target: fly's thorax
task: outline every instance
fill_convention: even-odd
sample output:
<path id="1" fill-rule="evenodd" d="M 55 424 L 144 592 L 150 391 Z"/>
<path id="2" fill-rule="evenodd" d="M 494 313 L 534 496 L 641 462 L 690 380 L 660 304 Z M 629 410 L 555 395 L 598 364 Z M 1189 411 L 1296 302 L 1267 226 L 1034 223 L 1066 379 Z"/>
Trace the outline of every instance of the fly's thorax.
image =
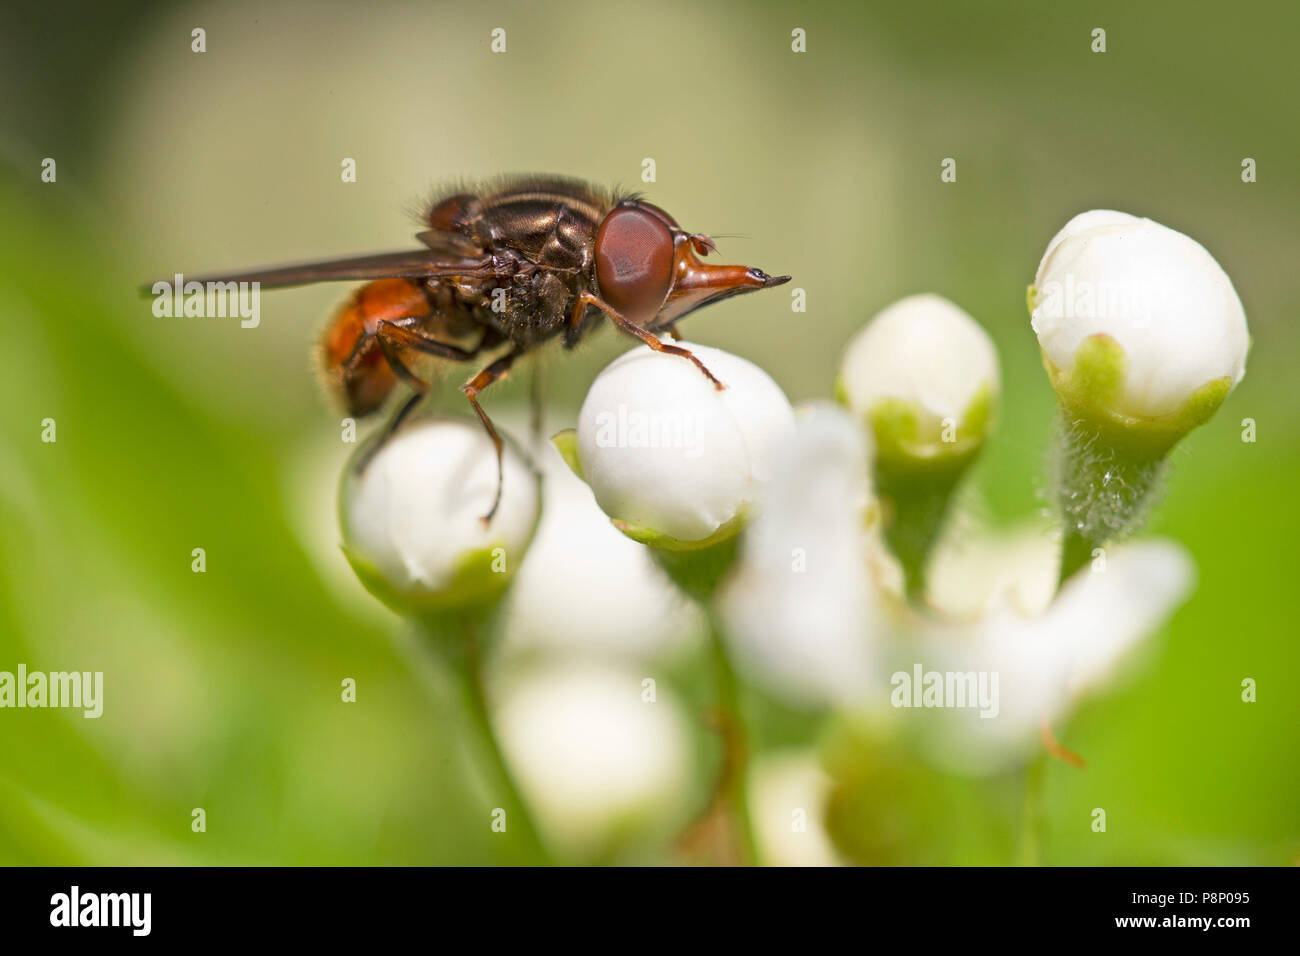
<path id="1" fill-rule="evenodd" d="M 433 230 L 466 236 L 485 251 L 511 250 L 524 255 L 537 264 L 557 269 L 582 270 L 589 268 L 596 229 L 613 204 L 612 196 L 598 188 L 580 181 L 550 177 L 513 178 L 497 186 L 477 191 L 458 191 L 435 202 L 425 219 Z"/>
<path id="2" fill-rule="evenodd" d="M 477 319 L 521 347 L 529 347 L 543 342 L 555 336 L 565 329 L 580 290 L 580 279 L 577 273 L 540 269 L 485 283 L 480 294 L 475 297 Z"/>

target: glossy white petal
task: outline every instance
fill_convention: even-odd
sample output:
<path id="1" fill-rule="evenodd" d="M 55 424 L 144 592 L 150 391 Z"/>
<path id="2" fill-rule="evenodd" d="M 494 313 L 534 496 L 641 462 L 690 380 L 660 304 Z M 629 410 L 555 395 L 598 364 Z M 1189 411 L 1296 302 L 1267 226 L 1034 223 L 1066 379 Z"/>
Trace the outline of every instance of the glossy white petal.
<path id="1" fill-rule="evenodd" d="M 868 566 L 869 547 L 864 518 L 870 499 L 868 446 L 861 426 L 846 412 L 821 404 L 800 415 L 784 445 L 758 516 L 745 535 L 737 567 L 719 595 L 719 605 L 732 647 L 741 664 L 774 689 L 801 703 L 816 704 L 836 701 L 853 705 L 867 693 L 874 671 L 876 599 Z"/>
<path id="2" fill-rule="evenodd" d="M 997 674 L 996 716 L 982 717 L 978 708 L 908 711 L 932 724 L 931 744 L 943 759 L 964 769 L 987 772 L 1035 751 L 1042 722 L 1054 723 L 1068 714 L 1077 700 L 1102 686 L 1143 639 L 1159 629 L 1189 595 L 1195 576 L 1191 558 L 1181 546 L 1166 540 L 1146 540 L 1111 550 L 1100 570 L 1085 571 L 1070 580 L 1053 603 L 1040 615 L 1026 616 L 1007 606 L 971 623 L 933 625 L 923 629 L 912 648 L 895 648 L 899 667 L 908 659 L 942 672 Z"/>

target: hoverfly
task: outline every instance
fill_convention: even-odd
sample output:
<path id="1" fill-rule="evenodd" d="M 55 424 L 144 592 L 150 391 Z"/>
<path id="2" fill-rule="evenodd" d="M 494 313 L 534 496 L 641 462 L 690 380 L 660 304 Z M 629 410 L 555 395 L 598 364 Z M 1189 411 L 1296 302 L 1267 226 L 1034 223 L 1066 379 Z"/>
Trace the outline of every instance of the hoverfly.
<path id="1" fill-rule="evenodd" d="M 770 276 L 755 267 L 705 264 L 701 258 L 717 250 L 709 236 L 685 231 L 664 210 L 639 198 L 567 178 L 517 175 L 482 187 L 458 188 L 437 196 L 422 217 L 425 229 L 416 235 L 425 248 L 205 278 L 201 282 L 255 282 L 272 287 L 338 280 L 367 280 L 337 312 L 322 338 L 321 357 L 328 379 L 350 414 L 359 417 L 376 412 L 400 380 L 414 392 L 387 426 L 391 433 L 431 387 L 410 366 L 421 355 L 460 363 L 491 355 L 491 360 L 461 388 L 496 448 L 499 483 L 488 521 L 501 498 L 502 439 L 477 399 L 485 388 L 506 376 L 519 356 L 557 336 L 570 349 L 603 317 L 651 348 L 690 359 L 717 388 L 724 387 L 689 349 L 661 341 L 660 332 L 677 338 L 676 323 L 691 312 L 734 295 L 786 283 L 790 276 Z"/>

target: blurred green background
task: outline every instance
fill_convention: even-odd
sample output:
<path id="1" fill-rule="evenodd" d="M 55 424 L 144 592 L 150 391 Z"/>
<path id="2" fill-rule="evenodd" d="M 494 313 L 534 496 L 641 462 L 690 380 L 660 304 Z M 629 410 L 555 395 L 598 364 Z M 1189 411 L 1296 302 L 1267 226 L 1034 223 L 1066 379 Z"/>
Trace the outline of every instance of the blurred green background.
<path id="1" fill-rule="evenodd" d="M 1002 522 L 1037 513 L 1053 403 L 1025 312 L 1024 292 L 1048 239 L 1076 212 L 1103 206 L 1148 216 L 1199 239 L 1229 272 L 1245 305 L 1254 341 L 1247 376 L 1216 418 L 1182 444 L 1154 530 L 1185 542 L 1199 565 L 1199 584 L 1134 679 L 1084 707 L 1064 736 L 1090 767 L 1048 766 L 1046 863 L 1292 864 L 1300 853 L 1300 661 L 1291 552 L 1300 532 L 1293 480 L 1300 462 L 1300 278 L 1296 36 L 1300 7 L 1270 3 L 873 3 L 246 3 L 42 4 L 0 13 L 0 307 L 5 359 L 0 399 L 0 668 L 105 670 L 105 717 L 86 721 L 75 711 L 0 711 L 0 863 L 468 863 L 512 860 L 481 819 L 481 801 L 454 739 L 402 655 L 397 622 L 362 593 L 334 553 L 333 483 L 347 450 L 315 374 L 309 346 L 343 289 L 323 286 L 263 296 L 260 329 L 221 319 L 155 319 L 135 286 L 160 275 L 404 247 L 414 230 L 408 210 L 446 179 L 544 170 L 641 188 L 688 228 L 720 235 L 723 257 L 793 276 L 809 307 L 793 315 L 784 290 L 720 305 L 687 321 L 689 338 L 736 351 L 768 369 L 794 401 L 827 395 L 842 344 L 875 311 L 904 294 L 935 290 L 966 308 L 992 332 L 1002 357 L 1005 395 L 1000 426 L 974 477 L 990 512 Z M 887 747 L 837 791 L 843 854 L 863 862 L 1010 862 L 1017 795 L 1007 781 L 949 777 Z M 570 425 L 590 378 L 627 344 L 605 330 L 577 355 L 551 358 L 551 425 Z M 816 722 L 757 700 L 763 745 L 815 743 Z M 689 712 L 702 702 L 701 658 L 670 667 Z M 881 819 L 917 838 L 901 852 L 869 832 Z M 486 398 L 488 410 L 509 410 L 526 392 L 517 380 Z M 693 744 L 701 792 L 714 744 L 702 731 Z M 358 680 L 359 704 L 338 704 L 342 677 Z M 1107 807 L 1108 833 L 1091 833 L 1089 811 Z M 209 812 L 207 833 L 190 832 L 191 807 Z M 358 182 L 339 182 L 342 158 L 357 159 Z M 507 53 L 489 52 L 492 28 L 507 29 Z M 190 572 L 192 548 L 207 549 L 207 573 Z M 958 182 L 940 183 L 943 158 L 957 159 Z M 1244 677 L 1258 681 L 1258 703 L 1240 702 Z M 40 442 L 42 419 L 57 420 L 58 443 Z M 207 53 L 190 52 L 192 28 L 207 30 Z M 57 183 L 40 181 L 42 158 L 57 159 Z M 639 184 L 645 157 L 657 161 L 657 183 Z M 1242 158 L 1258 161 L 1258 182 L 1241 182 Z M 793 28 L 807 30 L 807 53 L 790 52 Z M 1094 27 L 1107 30 L 1107 52 L 1090 52 Z M 1239 440 L 1245 417 L 1257 421 L 1257 443 Z"/>

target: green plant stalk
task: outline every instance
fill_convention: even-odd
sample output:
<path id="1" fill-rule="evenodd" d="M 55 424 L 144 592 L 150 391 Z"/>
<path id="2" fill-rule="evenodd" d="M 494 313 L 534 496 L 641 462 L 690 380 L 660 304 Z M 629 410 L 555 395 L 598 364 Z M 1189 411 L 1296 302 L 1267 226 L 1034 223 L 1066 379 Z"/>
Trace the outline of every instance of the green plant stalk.
<path id="1" fill-rule="evenodd" d="M 736 533 L 706 547 L 692 550 L 674 550 L 651 546 L 651 555 L 679 589 L 694 600 L 705 610 L 709 628 L 709 650 L 713 672 L 719 734 L 722 739 L 721 764 L 715 784 L 711 810 L 720 806 L 726 810 L 738 861 L 742 865 L 756 865 L 758 861 L 757 843 L 754 836 L 748 796 L 749 737 L 741 706 L 740 684 L 727 651 L 722 625 L 714 608 L 714 598 L 718 586 L 734 563 L 738 552 L 740 534 Z"/>
<path id="2" fill-rule="evenodd" d="M 931 552 L 943 529 L 955 489 L 965 468 L 942 469 L 930 472 L 896 471 L 878 465 L 876 477 L 880 492 L 891 508 L 885 531 L 886 542 L 902 566 L 908 599 L 916 603 L 924 598 L 927 587 L 926 573 Z"/>
<path id="3" fill-rule="evenodd" d="M 1061 562 L 1058 578 L 1058 589 L 1077 572 L 1089 564 L 1093 557 L 1093 545 L 1074 529 L 1067 526 L 1062 536 Z"/>
<path id="4" fill-rule="evenodd" d="M 960 419 L 960 435 L 955 424 L 937 420 L 910 401 L 890 397 L 877 401 L 865 416 L 876 442 L 874 481 L 888 508 L 884 529 L 886 541 L 902 567 L 908 599 L 914 603 L 923 601 L 927 589 L 926 572 L 931 552 L 942 531 L 957 484 L 979 454 L 992 425 L 997 403 L 996 389 L 987 383 L 972 397 Z M 842 381 L 836 385 L 844 404 L 848 404 Z"/>
<path id="5" fill-rule="evenodd" d="M 471 721 L 471 726 L 477 737 L 479 749 L 494 772 L 504 798 L 502 805 L 506 806 L 507 832 L 514 831 L 520 835 L 520 842 L 537 861 L 547 861 L 548 855 L 535 827 L 525 801 L 512 774 L 492 725 L 485 695 L 479 652 L 466 653 L 459 675 L 464 702 Z"/>
<path id="6" fill-rule="evenodd" d="M 733 566 L 738 553 L 740 534 L 736 533 L 707 547 L 689 550 L 680 550 L 651 546 L 650 550 L 654 560 L 680 590 L 707 610 L 711 607 L 715 593 L 721 581 Z"/>
<path id="7" fill-rule="evenodd" d="M 550 856 L 538 832 L 494 730 L 486 696 L 483 664 L 498 602 L 491 601 L 482 605 L 423 614 L 417 622 L 417 631 L 421 644 L 453 678 L 460 697 L 461 715 L 466 724 L 474 758 L 488 770 L 489 786 L 495 786 L 496 804 L 506 811 L 506 835 L 513 835 L 524 862 L 550 864 Z"/>
<path id="8" fill-rule="evenodd" d="M 1140 528 L 1161 493 L 1167 462 L 1167 447 L 1146 448 L 1134 444 L 1092 422 L 1064 416 L 1058 439 L 1055 466 L 1055 497 L 1063 523 L 1062 556 L 1058 583 L 1062 584 L 1092 561 L 1095 550 L 1121 539 Z"/>
<path id="9" fill-rule="evenodd" d="M 1021 817 L 1020 836 L 1017 864 L 1021 866 L 1041 866 L 1043 862 L 1042 853 L 1042 838 L 1045 825 L 1045 811 L 1044 788 L 1047 757 L 1041 753 L 1036 755 L 1026 767 L 1024 774 L 1024 792 Z"/>
<path id="10" fill-rule="evenodd" d="M 726 650 L 724 637 L 714 614 L 709 613 L 709 637 L 718 706 L 722 722 L 723 751 L 722 764 L 717 783 L 717 796 L 727 808 L 734 828 L 734 835 L 741 865 L 752 866 L 758 863 L 759 857 L 750 808 L 748 788 L 749 764 L 749 741 L 740 701 L 740 685 Z"/>
<path id="11" fill-rule="evenodd" d="M 1079 345 L 1070 368 L 1059 368 L 1044 352 L 1042 361 L 1060 401 L 1062 420 L 1053 467 L 1056 500 L 1064 522 L 1061 584 L 1087 564 L 1093 551 L 1138 530 L 1161 492 L 1169 451 L 1186 433 L 1210 420 L 1233 387 L 1231 377 L 1210 380 L 1192 392 L 1178 411 L 1155 418 L 1134 416 L 1124 410 L 1123 387 L 1128 371 L 1128 359 L 1118 341 L 1102 332 L 1088 337 Z M 1031 285 L 1027 299 L 1031 312 L 1036 294 Z"/>

